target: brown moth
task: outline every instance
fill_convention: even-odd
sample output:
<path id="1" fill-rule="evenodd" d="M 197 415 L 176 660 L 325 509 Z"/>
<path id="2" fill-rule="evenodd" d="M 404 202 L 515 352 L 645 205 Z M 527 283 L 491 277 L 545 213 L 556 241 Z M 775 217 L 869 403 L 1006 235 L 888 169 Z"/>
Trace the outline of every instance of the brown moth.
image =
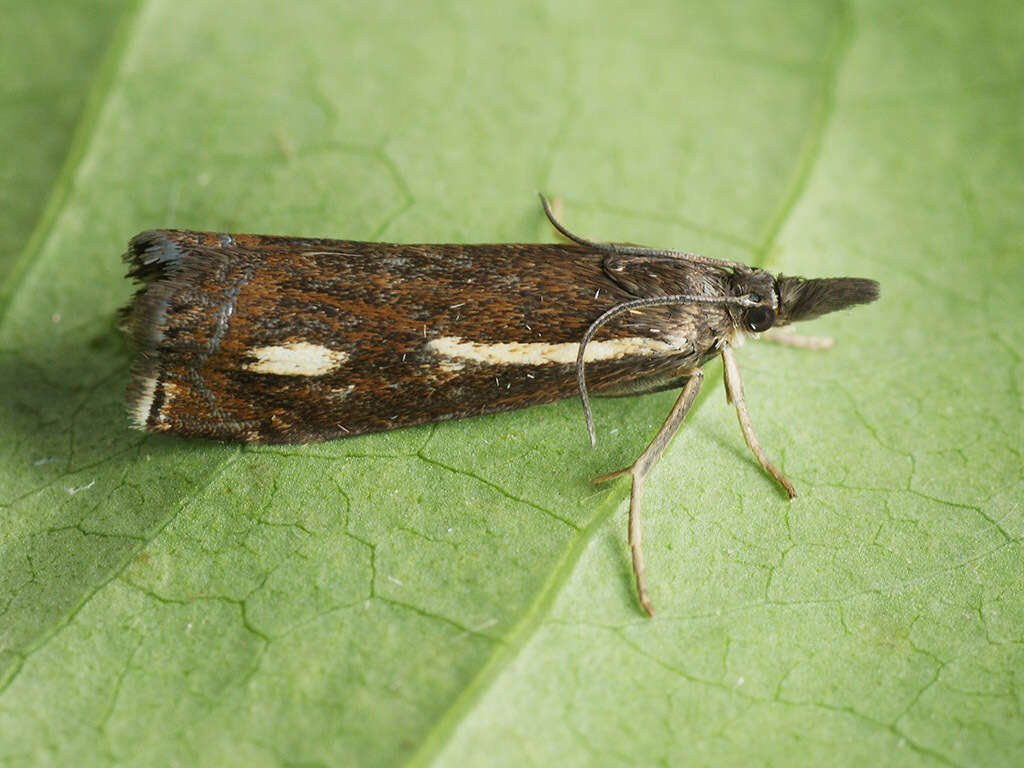
<path id="1" fill-rule="evenodd" d="M 755 334 L 877 299 L 878 283 L 860 278 L 809 279 L 779 276 L 743 264 L 674 251 L 587 240 L 566 230 L 542 197 L 544 211 L 569 244 L 419 245 L 170 230 L 145 231 L 132 239 L 126 256 L 130 276 L 143 284 L 121 316 L 137 350 L 126 399 L 132 426 L 151 432 L 232 442 L 265 443 L 312 442 L 515 409 L 580 395 L 590 439 L 595 442 L 588 395 L 621 396 L 678 388 L 683 390 L 655 438 L 631 466 L 596 478 L 595 483 L 630 474 L 629 540 L 640 604 L 652 616 L 640 544 L 639 506 L 645 477 L 680 426 L 702 383 L 704 363 L 718 355 L 723 360 L 727 395 L 736 408 L 745 440 L 763 468 L 794 497 L 793 485 L 768 461 L 751 429 L 733 346 L 738 337 Z M 778 340 L 801 346 L 816 346 L 816 340 L 788 335 Z"/>

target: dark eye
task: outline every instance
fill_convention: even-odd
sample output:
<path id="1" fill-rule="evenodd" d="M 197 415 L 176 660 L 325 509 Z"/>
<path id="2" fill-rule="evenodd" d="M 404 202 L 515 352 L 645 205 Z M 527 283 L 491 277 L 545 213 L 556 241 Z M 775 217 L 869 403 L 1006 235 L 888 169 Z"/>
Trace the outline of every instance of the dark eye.
<path id="1" fill-rule="evenodd" d="M 772 327 L 776 317 L 776 313 L 772 308 L 763 306 L 759 306 L 749 309 L 744 315 L 744 322 L 747 328 L 753 332 L 762 332 L 767 330 Z"/>

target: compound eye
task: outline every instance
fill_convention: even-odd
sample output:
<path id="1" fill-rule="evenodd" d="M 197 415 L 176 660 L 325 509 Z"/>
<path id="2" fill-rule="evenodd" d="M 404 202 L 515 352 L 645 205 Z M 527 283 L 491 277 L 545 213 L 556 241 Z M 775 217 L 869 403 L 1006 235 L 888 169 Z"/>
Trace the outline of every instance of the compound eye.
<path id="1" fill-rule="evenodd" d="M 772 308 L 764 306 L 759 306 L 749 309 L 744 315 L 744 322 L 747 328 L 753 332 L 762 332 L 771 328 L 775 321 L 776 317 L 776 313 Z"/>

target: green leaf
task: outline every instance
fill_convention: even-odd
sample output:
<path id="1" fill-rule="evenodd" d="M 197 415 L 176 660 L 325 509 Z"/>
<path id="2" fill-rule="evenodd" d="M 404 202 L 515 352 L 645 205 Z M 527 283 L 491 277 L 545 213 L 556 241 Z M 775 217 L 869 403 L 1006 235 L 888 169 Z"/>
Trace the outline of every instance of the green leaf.
<path id="1" fill-rule="evenodd" d="M 128 0 L 62 0 L 58 2 L 28 3 L 17 0 L 0 0 L 0 16 L 4 21 L 0 33 L 0 139 L 5 151 L 0 154 L 0 285 L 8 274 L 41 215 L 52 187 L 61 188 L 56 176 L 68 152 L 73 130 L 80 117 L 89 89 L 116 20 L 122 15 Z"/>
<path id="2" fill-rule="evenodd" d="M 1024 758 L 1024 639 L 1021 292 L 1024 287 L 1024 111 L 1021 107 L 1023 13 L 1018 5 L 852 3 L 624 4 L 269 3 L 148 0 L 124 18 L 95 81 L 43 214 L 39 194 L 17 221 L 39 215 L 34 237 L 0 289 L 0 755 L 3 765 L 783 764 L 1018 765 Z M 551 238 L 533 196 L 537 188 L 563 196 L 569 226 L 597 237 L 678 247 L 808 276 L 857 275 L 881 280 L 882 301 L 801 329 L 836 336 L 836 348 L 819 354 L 752 343 L 738 353 L 757 436 L 801 494 L 788 503 L 747 453 L 713 362 L 695 411 L 646 484 L 643 536 L 656 619 L 643 619 L 636 605 L 625 538 L 626 481 L 595 488 L 587 479 L 630 462 L 657 428 L 675 393 L 597 402 L 598 450 L 588 451 L 578 402 L 319 445 L 248 449 L 142 436 L 128 431 L 120 399 L 131 356 L 114 330 L 114 312 L 132 293 L 117 256 L 135 231 L 155 226 L 410 241 L 527 241 Z M 20 158 L 35 150 L 32 111 L 9 110 Z M 30 65 L 28 45 L 3 60 Z M 23 182 L 3 176 L 5 200 Z"/>

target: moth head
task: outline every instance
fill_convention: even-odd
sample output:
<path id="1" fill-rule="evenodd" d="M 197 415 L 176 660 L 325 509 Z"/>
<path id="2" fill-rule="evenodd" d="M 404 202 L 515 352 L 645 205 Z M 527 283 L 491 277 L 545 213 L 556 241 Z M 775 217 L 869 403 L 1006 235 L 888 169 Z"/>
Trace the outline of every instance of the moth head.
<path id="1" fill-rule="evenodd" d="M 876 281 L 862 278 L 839 278 L 809 279 L 779 275 L 777 279 L 759 268 L 736 271 L 732 277 L 733 293 L 757 304 L 737 310 L 735 314 L 736 321 L 746 332 L 759 333 L 774 327 L 809 320 L 831 312 L 875 301 L 879 295 L 879 285 Z"/>
<path id="2" fill-rule="evenodd" d="M 755 302 L 756 305 L 736 310 L 733 314 L 735 320 L 746 332 L 759 333 L 770 329 L 776 322 L 779 305 L 775 279 L 764 270 L 747 268 L 733 273 L 731 281 L 734 295 Z"/>
<path id="3" fill-rule="evenodd" d="M 775 281 L 775 288 L 778 299 L 778 305 L 774 325 L 783 325 L 813 319 L 825 314 L 850 307 L 875 301 L 879 296 L 879 284 L 874 280 L 859 278 L 839 278 L 809 279 L 779 275 Z"/>

